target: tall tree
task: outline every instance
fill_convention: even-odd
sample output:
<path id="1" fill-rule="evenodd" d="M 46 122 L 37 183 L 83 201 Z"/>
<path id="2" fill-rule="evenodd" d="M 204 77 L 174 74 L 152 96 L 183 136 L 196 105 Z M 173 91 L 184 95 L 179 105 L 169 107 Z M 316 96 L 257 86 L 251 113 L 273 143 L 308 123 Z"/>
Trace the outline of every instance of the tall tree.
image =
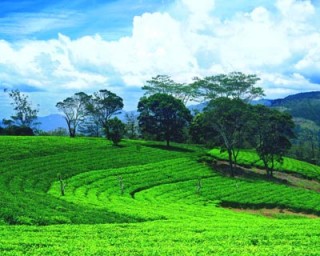
<path id="1" fill-rule="evenodd" d="M 11 116 L 11 121 L 12 119 L 11 125 L 16 125 L 16 126 L 32 128 L 35 124 L 39 110 L 40 109 L 34 108 L 33 109 L 32 104 L 29 100 L 28 96 L 23 94 L 18 90 L 13 90 L 9 92 L 9 95 L 12 100 L 11 106 L 12 105 L 13 106 L 15 114 Z"/>
<path id="2" fill-rule="evenodd" d="M 118 114 L 121 109 L 122 111 L 123 105 L 124 107 L 123 100 L 123 99 L 112 92 L 104 89 L 105 90 L 100 90 L 94 94 L 93 98 L 90 101 L 87 108 L 90 114 L 94 119 L 96 123 L 98 123 L 101 127 L 105 129 L 106 128 L 108 124 L 108 120 L 112 117 L 112 115 Z"/>
<path id="3" fill-rule="evenodd" d="M 196 97 L 196 93 L 195 86 L 192 84 L 178 83 L 171 79 L 171 77 L 167 75 L 157 75 L 156 77 L 152 77 L 152 79 L 145 82 L 147 83 L 141 88 L 146 91 L 145 92 L 145 96 L 150 96 L 158 93 L 171 95 L 176 98 L 181 100 L 184 104 L 187 104 L 188 102 Z"/>
<path id="4" fill-rule="evenodd" d="M 276 110 L 273 110 L 261 105 L 257 105 L 252 107 L 252 113 L 254 113 L 254 133 L 257 139 L 256 150 L 265 167 L 268 176 L 272 177 L 275 165 L 276 162 L 281 163 L 286 152 L 290 149 L 291 145 L 290 139 L 294 138 L 294 123 L 290 115 Z"/>
<path id="5" fill-rule="evenodd" d="M 67 124 L 70 137 L 75 137 L 79 124 L 83 122 L 88 114 L 87 107 L 90 97 L 90 96 L 83 92 L 78 92 L 80 93 L 76 93 L 71 97 L 65 98 L 62 102 L 58 102 L 56 105 L 59 111 L 63 112 Z"/>
<path id="6" fill-rule="evenodd" d="M 247 129 L 249 122 L 249 117 L 248 104 L 239 99 L 219 98 L 209 102 L 208 106 L 204 109 L 204 117 L 206 126 L 217 132 L 220 138 L 217 142 L 221 142 L 221 149 L 228 151 L 228 156 L 230 171 L 231 176 L 234 176 L 234 167 L 237 163 L 237 159 L 239 151 L 244 144 L 248 135 Z"/>
<path id="7" fill-rule="evenodd" d="M 239 72 L 232 72 L 227 74 L 222 74 L 211 76 L 206 77 L 202 79 L 196 77 L 193 84 L 194 88 L 197 88 L 197 94 L 199 98 L 203 98 L 203 100 L 212 100 L 221 97 L 240 99 L 244 100 L 247 102 L 251 100 L 264 95 L 262 88 L 254 85 L 260 80 L 255 74 L 246 74 Z"/>
<path id="8" fill-rule="evenodd" d="M 138 104 L 138 111 L 140 114 L 138 118 L 140 127 L 143 134 L 148 133 L 153 135 L 159 140 L 165 140 L 168 147 L 170 145 L 170 141 L 178 141 L 182 139 L 183 135 L 183 128 L 187 126 L 191 120 L 191 115 L 189 110 L 185 106 L 182 101 L 177 99 L 170 95 L 164 94 L 155 94 L 149 97 L 142 97 Z"/>

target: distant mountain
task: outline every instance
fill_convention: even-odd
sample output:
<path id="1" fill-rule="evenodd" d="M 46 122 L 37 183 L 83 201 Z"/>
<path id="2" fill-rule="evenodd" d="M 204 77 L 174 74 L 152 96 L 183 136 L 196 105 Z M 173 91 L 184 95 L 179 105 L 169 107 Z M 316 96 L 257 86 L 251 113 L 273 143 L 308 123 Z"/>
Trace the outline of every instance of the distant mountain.
<path id="1" fill-rule="evenodd" d="M 314 91 L 312 92 L 307 92 L 290 95 L 282 99 L 280 99 L 272 100 L 272 104 L 273 106 L 282 105 L 291 102 L 295 101 L 299 101 L 304 100 L 302 101 L 309 100 L 320 100 L 320 91 Z"/>
<path id="2" fill-rule="evenodd" d="M 289 112 L 293 117 L 306 119 L 312 121 L 318 125 L 320 125 L 320 91 L 314 91 L 316 92 L 298 93 L 300 94 L 291 95 L 282 99 L 271 100 L 271 107 L 276 108 L 283 111 Z"/>
<path id="3" fill-rule="evenodd" d="M 58 128 L 63 128 L 67 129 L 67 125 L 63 115 L 57 114 L 51 114 L 51 115 L 40 117 L 38 117 L 37 121 L 41 123 L 40 124 L 38 127 L 40 130 L 48 132 L 48 131 L 52 131 Z M 120 120 L 125 121 L 125 117 L 126 113 L 130 113 L 137 114 L 137 111 L 122 111 L 117 115 L 116 115 Z"/>
<path id="4" fill-rule="evenodd" d="M 264 99 L 260 99 L 258 100 L 254 100 L 250 102 L 250 104 L 255 105 L 260 105 L 258 104 L 266 106 L 270 106 L 272 105 L 272 101 L 274 100 Z"/>
<path id="5" fill-rule="evenodd" d="M 58 114 L 54 114 L 50 115 L 42 117 L 38 117 L 37 121 L 40 122 L 39 129 L 45 131 L 52 131 L 56 129 L 61 127 L 67 129 L 67 125 L 65 120 L 63 116 Z"/>

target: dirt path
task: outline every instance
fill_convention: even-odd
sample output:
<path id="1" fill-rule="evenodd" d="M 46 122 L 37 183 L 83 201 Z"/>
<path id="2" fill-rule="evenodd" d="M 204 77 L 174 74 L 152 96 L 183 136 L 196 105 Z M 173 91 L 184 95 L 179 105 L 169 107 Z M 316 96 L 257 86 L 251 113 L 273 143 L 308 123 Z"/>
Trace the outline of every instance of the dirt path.
<path id="1" fill-rule="evenodd" d="M 281 209 L 277 208 L 269 209 L 265 208 L 257 209 L 247 209 L 231 208 L 227 208 L 236 212 L 241 212 L 253 214 L 258 215 L 262 215 L 266 217 L 273 218 L 280 218 L 285 215 L 287 216 L 298 217 L 310 218 L 312 219 L 319 218 L 319 216 L 313 214 L 301 213 L 291 211 L 287 209 Z"/>
<path id="2" fill-rule="evenodd" d="M 279 171 L 274 171 L 273 173 L 273 177 L 269 179 L 266 175 L 266 171 L 262 169 L 254 167 L 253 168 L 249 168 L 238 165 L 237 164 L 236 171 L 236 177 L 248 177 L 246 178 L 255 177 L 253 176 L 258 177 L 263 179 L 272 181 L 292 186 L 299 187 L 306 189 L 311 190 L 318 192 L 320 192 L 320 182 L 315 180 L 311 180 L 300 177 L 295 176 L 291 174 Z M 224 172 L 229 168 L 228 162 L 219 160 L 215 166 L 213 167 L 215 168 L 219 171 Z"/>

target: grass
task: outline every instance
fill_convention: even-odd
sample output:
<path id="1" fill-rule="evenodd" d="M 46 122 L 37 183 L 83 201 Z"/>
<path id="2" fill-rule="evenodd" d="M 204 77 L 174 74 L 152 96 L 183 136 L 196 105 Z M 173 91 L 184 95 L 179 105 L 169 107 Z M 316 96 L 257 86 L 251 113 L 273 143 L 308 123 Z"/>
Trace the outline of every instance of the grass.
<path id="1" fill-rule="evenodd" d="M 320 222 L 318 218 L 310 219 L 300 215 L 276 214 L 268 218 L 261 215 L 232 211 L 221 206 L 241 208 L 281 208 L 299 212 L 320 214 L 320 194 L 314 191 L 292 187 L 255 177 L 230 178 L 222 175 L 205 164 L 197 161 L 197 156 L 205 150 L 197 146 L 173 144 L 173 148 L 169 150 L 160 143 L 137 141 L 124 141 L 121 147 L 115 147 L 103 139 L 47 137 L 0 137 L 0 205 L 0 255 L 201 255 L 318 255 L 320 244 Z M 57 176 L 61 172 L 66 184 L 66 196 L 61 196 Z M 299 172 L 308 172 L 303 163 Z M 289 166 L 287 171 L 295 172 L 296 167 Z M 120 179 L 124 188 L 122 193 Z"/>

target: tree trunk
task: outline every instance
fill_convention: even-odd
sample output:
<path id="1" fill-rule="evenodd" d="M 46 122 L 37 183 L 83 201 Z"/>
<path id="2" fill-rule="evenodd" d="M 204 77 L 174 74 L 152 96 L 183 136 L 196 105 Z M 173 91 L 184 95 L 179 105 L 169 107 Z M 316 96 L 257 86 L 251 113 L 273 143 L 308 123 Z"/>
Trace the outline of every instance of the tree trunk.
<path id="1" fill-rule="evenodd" d="M 228 151 L 229 162 L 230 172 L 231 177 L 234 177 L 234 170 L 232 158 L 232 153 L 229 149 Z"/>
<path id="2" fill-rule="evenodd" d="M 75 138 L 76 130 L 75 128 L 70 128 L 70 136 L 71 138 Z"/>
<path id="3" fill-rule="evenodd" d="M 270 177 L 273 177 L 274 163 L 274 161 L 272 157 L 270 172 Z"/>
<path id="4" fill-rule="evenodd" d="M 67 124 L 70 138 L 72 138 L 72 130 L 71 125 L 69 121 L 67 121 Z"/>

